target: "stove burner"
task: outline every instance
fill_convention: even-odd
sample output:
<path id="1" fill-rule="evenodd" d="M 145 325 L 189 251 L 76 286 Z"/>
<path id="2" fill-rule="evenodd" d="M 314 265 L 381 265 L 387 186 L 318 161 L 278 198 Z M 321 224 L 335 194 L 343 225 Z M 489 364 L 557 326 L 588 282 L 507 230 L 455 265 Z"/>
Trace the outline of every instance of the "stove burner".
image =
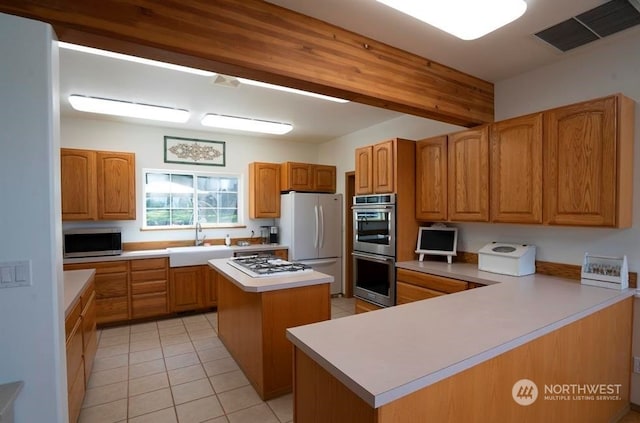
<path id="1" fill-rule="evenodd" d="M 254 256 L 246 256 L 229 259 L 228 263 L 247 274 L 254 277 L 276 276 L 299 272 L 309 272 L 313 270 L 311 266 L 300 263 L 291 262 L 272 256 L 264 256 L 256 255 Z"/>

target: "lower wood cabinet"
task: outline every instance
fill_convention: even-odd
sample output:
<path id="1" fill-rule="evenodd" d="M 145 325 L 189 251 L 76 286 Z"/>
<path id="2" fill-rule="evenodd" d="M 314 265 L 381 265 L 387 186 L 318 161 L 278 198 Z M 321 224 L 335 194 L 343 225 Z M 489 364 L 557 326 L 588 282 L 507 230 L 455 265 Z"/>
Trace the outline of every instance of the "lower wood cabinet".
<path id="1" fill-rule="evenodd" d="M 469 283 L 464 281 L 403 269 L 397 269 L 396 302 L 398 305 L 435 297 L 469 289 Z"/>
<path id="2" fill-rule="evenodd" d="M 166 315 L 169 311 L 168 302 L 168 258 L 150 258 L 152 259 L 131 260 L 130 265 L 131 287 L 131 318 L 133 319 Z"/>
<path id="3" fill-rule="evenodd" d="M 206 274 L 204 305 L 206 307 L 210 307 L 217 306 L 218 298 L 217 287 L 218 283 L 219 273 L 214 269 L 208 266 L 205 266 L 209 268 L 205 270 Z"/>
<path id="4" fill-rule="evenodd" d="M 174 312 L 195 310 L 203 307 L 204 301 L 206 270 L 209 266 L 188 266 L 184 267 L 171 268 L 170 273 L 170 311 Z"/>
<path id="5" fill-rule="evenodd" d="M 383 307 L 361 300 L 357 298 L 356 297 L 355 308 L 355 314 L 358 314 L 366 312 L 378 310 L 383 308 Z"/>
<path id="6" fill-rule="evenodd" d="M 66 353 L 69 421 L 74 423 L 78 420 L 97 348 L 96 313 L 96 296 L 94 280 L 90 280 L 87 284 L 65 319 Z"/>

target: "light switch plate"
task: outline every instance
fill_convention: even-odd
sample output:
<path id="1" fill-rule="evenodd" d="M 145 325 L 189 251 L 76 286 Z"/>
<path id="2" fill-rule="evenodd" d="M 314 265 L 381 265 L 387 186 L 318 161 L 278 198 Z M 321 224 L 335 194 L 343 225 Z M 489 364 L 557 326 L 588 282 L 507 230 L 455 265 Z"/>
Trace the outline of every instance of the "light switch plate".
<path id="1" fill-rule="evenodd" d="M 24 260 L 22 261 L 0 261 L 0 288 L 4 288 L 28 286 L 31 286 L 31 260 Z"/>

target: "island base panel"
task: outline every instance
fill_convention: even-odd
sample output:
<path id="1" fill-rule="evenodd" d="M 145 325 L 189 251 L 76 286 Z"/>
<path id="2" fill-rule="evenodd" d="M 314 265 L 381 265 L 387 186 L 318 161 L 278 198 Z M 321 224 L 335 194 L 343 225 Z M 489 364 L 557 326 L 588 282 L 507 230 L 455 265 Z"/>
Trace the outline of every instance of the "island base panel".
<path id="1" fill-rule="evenodd" d="M 295 349 L 294 419 L 297 423 L 320 422 L 326 423 L 357 422 L 381 423 L 426 422 L 512 422 L 575 421 L 596 423 L 614 421 L 629 408 L 629 382 L 631 367 L 631 350 L 632 300 L 629 298 L 462 372 L 375 409 L 370 406 L 299 349 Z M 545 393 L 545 386 L 568 385 L 620 385 L 618 400 L 592 399 L 575 399 L 580 395 L 590 395 L 574 393 L 569 400 L 559 398 L 561 394 Z M 529 406 L 517 405 L 512 396 L 512 388 L 519 379 L 529 379 L 537 384 L 539 398 Z M 554 397 L 545 399 L 545 395 Z"/>
<path id="2" fill-rule="evenodd" d="M 246 292 L 221 275 L 218 281 L 218 330 L 220 338 L 263 400 L 274 398 L 292 392 L 293 378 L 293 346 L 286 338 L 286 328 L 313 323 L 330 319 L 330 287 L 329 283 L 304 287 L 262 292 Z"/>

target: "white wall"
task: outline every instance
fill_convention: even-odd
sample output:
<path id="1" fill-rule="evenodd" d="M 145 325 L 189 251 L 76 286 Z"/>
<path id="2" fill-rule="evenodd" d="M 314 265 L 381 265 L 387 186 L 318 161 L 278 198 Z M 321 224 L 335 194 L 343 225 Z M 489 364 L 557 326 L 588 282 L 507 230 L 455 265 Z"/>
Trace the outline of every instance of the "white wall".
<path id="1" fill-rule="evenodd" d="M 0 157 L 0 189 L 3 206 L 0 211 L 0 260 L 31 260 L 32 287 L 0 289 L 0 384 L 22 379 L 26 384 L 16 402 L 15 417 L 17 422 L 67 422 L 66 369 L 62 301 L 62 272 L 60 219 L 58 139 L 57 51 L 52 44 L 53 33 L 49 25 L 0 13 L 0 103 L 2 111 L 0 115 L 0 143 L 2 150 Z"/>
<path id="2" fill-rule="evenodd" d="M 273 219 L 262 219 L 250 220 L 248 216 L 248 163 L 255 161 L 276 162 L 294 161 L 315 163 L 317 156 L 317 145 L 242 135 L 233 135 L 210 132 L 201 132 L 114 122 L 107 120 L 63 117 L 61 121 L 61 147 L 132 152 L 136 154 L 136 182 L 137 220 L 93 223 L 65 223 L 64 228 L 95 226 L 118 226 L 123 228 L 123 242 L 169 240 L 190 240 L 194 238 L 193 230 L 165 230 L 141 231 L 143 223 L 143 200 L 142 191 L 144 183 L 142 169 L 167 169 L 242 174 L 244 191 L 242 208 L 247 228 L 211 229 L 204 230 L 207 239 L 224 238 L 227 233 L 232 237 L 249 237 L 252 229 L 259 237 L 259 226 L 273 224 Z M 225 167 L 164 163 L 164 135 L 225 142 L 226 162 Z"/>

